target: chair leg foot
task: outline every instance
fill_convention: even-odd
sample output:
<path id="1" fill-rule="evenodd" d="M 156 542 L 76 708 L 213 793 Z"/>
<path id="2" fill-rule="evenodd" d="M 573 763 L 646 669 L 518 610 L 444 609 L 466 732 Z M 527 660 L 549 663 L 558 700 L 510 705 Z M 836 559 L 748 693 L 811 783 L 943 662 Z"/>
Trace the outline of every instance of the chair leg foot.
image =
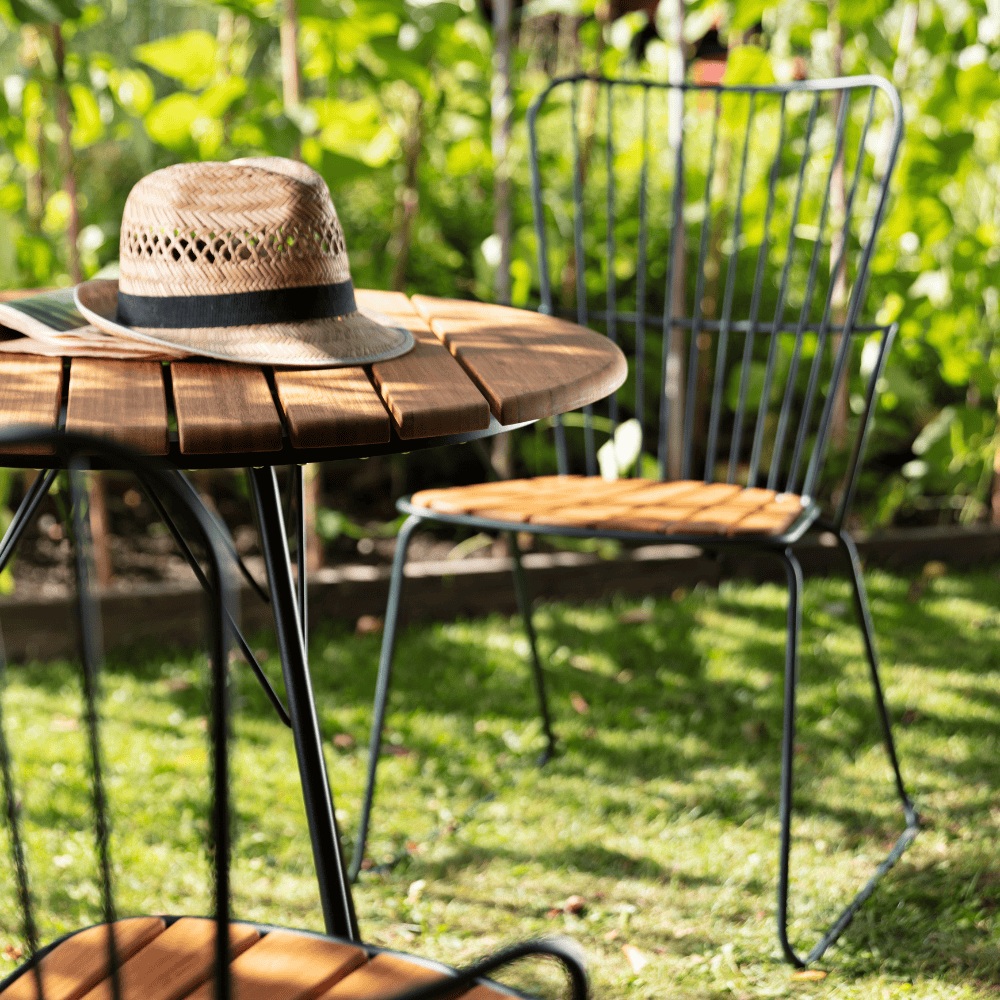
<path id="1" fill-rule="evenodd" d="M 351 882 L 356 881 L 362 865 L 365 851 L 376 784 L 378 762 L 381 750 L 381 742 L 392 671 L 392 666 L 404 567 L 409 544 L 414 529 L 422 519 L 412 514 L 404 523 L 398 535 L 391 574 L 373 713 L 366 786 L 359 819 L 359 825 L 348 875 Z"/>

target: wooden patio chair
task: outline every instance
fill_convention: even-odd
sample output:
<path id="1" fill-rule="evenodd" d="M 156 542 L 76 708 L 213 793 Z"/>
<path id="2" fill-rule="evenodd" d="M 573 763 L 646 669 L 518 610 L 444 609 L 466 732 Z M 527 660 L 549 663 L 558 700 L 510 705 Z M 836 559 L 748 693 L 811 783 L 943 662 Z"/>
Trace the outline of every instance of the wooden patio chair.
<path id="1" fill-rule="evenodd" d="M 39 726 L 12 681 L 20 670 L 0 661 L 0 774 L 4 820 L 0 828 L 0 848 L 7 857 L 0 892 L 0 924 L 9 957 L 21 951 L 26 959 L 0 981 L 0 1000 L 250 1000 L 366 1000 L 376 998 L 500 1000 L 527 995 L 482 977 L 508 963 L 534 954 L 554 957 L 567 969 L 574 999 L 587 997 L 586 975 L 572 947 L 553 940 L 517 945 L 463 970 L 365 944 L 357 938 L 281 928 L 234 918 L 230 874 L 234 822 L 230 805 L 230 711 L 227 676 L 232 614 L 231 588 L 224 570 L 233 564 L 222 544 L 216 522 L 172 474 L 120 448 L 75 435 L 0 433 L 0 448 L 42 443 L 54 446 L 53 464 L 68 470 L 75 574 L 79 659 L 73 670 L 79 693 L 79 719 L 54 715 L 51 725 Z M 84 471 L 91 467 L 134 471 L 155 494 L 203 568 L 208 646 L 205 710 L 208 750 L 202 757 L 207 766 L 203 807 L 194 790 L 180 801 L 191 816 L 175 818 L 202 831 L 204 892 L 210 916 L 130 912 L 128 903 L 160 883 L 157 866 L 169 852 L 157 849 L 175 833 L 174 829 L 145 829 L 146 853 L 122 858 L 115 828 L 144 823 L 154 811 L 144 798 L 130 816 L 120 766 L 107 767 L 106 746 L 121 740 L 125 724 L 102 697 L 101 625 L 90 581 Z M 58 746 L 47 751 L 73 780 L 27 770 L 26 756 L 34 760 L 54 741 Z M 150 722 L 148 754 L 163 749 Z M 342 921 L 354 924 L 351 900 Z M 43 689 L 37 700 L 51 701 L 53 692 Z M 65 829 L 53 830 L 53 816 L 63 820 Z"/>
<path id="2" fill-rule="evenodd" d="M 824 933 L 805 961 L 821 956 L 916 834 L 919 819 L 903 785 L 881 688 L 870 615 L 856 547 L 845 529 L 895 325 L 866 319 L 869 284 L 901 133 L 900 99 L 889 83 L 873 77 L 754 86 L 697 86 L 577 76 L 554 81 L 533 104 L 527 118 L 541 310 L 603 331 L 630 355 L 630 377 L 601 413 L 596 406 L 554 422 L 554 445 L 522 431 L 521 460 L 537 470 L 533 478 L 423 491 L 397 503 L 408 518 L 400 531 L 392 573 L 371 735 L 369 777 L 352 866 L 355 874 L 363 858 L 385 715 L 406 549 L 416 526 L 428 521 L 509 534 L 518 602 L 526 626 L 548 756 L 555 742 L 517 540 L 518 532 L 616 540 L 627 544 L 688 543 L 711 553 L 748 552 L 770 555 L 782 565 L 789 589 L 780 797 L 781 829 L 777 905 L 779 943 L 789 962 L 804 964 L 787 937 L 795 721 L 803 579 L 796 549 L 808 531 L 830 531 L 845 558 L 868 662 L 875 705 L 903 817 L 903 833 L 873 878 Z"/>

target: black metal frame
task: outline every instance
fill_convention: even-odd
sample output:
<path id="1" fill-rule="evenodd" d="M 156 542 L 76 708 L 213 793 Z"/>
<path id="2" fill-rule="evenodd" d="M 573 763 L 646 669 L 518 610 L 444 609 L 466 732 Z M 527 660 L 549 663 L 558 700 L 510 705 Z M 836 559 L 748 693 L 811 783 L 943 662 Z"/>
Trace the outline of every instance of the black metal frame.
<path id="1" fill-rule="evenodd" d="M 888 186 L 902 132 L 900 100 L 894 88 L 876 76 L 764 86 L 705 86 L 577 75 L 553 81 L 531 105 L 528 121 L 542 313 L 568 315 L 584 326 L 600 325 L 616 342 L 631 327 L 635 346 L 633 412 L 645 436 L 655 439 L 660 478 L 668 478 L 672 418 L 681 420 L 679 478 L 715 481 L 722 437 L 726 375 L 738 371 L 738 399 L 729 425 L 730 451 L 723 479 L 803 496 L 802 515 L 780 536 L 757 538 L 671 534 L 668 539 L 719 553 L 742 550 L 768 553 L 782 564 L 789 587 L 781 768 L 777 934 L 784 958 L 798 967 L 817 960 L 840 935 L 877 884 L 916 836 L 920 821 L 903 783 L 881 684 L 870 613 L 857 550 L 843 525 L 856 489 L 882 374 L 896 327 L 860 323 L 875 238 L 887 204 Z M 788 940 L 789 863 L 793 804 L 793 761 L 803 580 L 794 548 L 808 530 L 832 531 L 850 569 L 854 603 L 869 665 L 874 702 L 904 822 L 903 832 L 874 874 L 803 959 Z M 692 311 L 677 310 L 675 274 L 688 250 L 684 230 L 685 140 L 683 130 L 672 151 L 665 302 L 660 316 L 649 313 L 646 280 L 649 263 L 650 94 L 666 90 L 675 123 L 689 94 L 710 104 L 711 134 L 703 191 Z M 517 540 L 518 531 L 585 539 L 599 537 L 640 545 L 665 540 L 660 533 L 549 526 L 438 512 L 403 500 L 396 507 L 409 516 L 400 532 L 392 571 L 370 740 L 368 777 L 351 870 L 352 878 L 360 871 L 370 823 L 407 549 L 415 527 L 425 519 L 478 531 L 507 532 L 511 540 L 516 591 L 529 642 L 550 755 L 554 743 Z M 621 293 L 613 265 L 606 265 L 606 302 L 600 309 L 591 305 L 584 276 L 586 262 L 615 262 L 620 211 L 616 198 L 614 95 L 619 90 L 638 91 L 629 124 L 641 137 L 642 159 L 638 189 L 638 243 L 634 309 L 620 309 Z M 575 308 L 556 309 L 551 278 L 547 219 L 555 210 L 543 194 L 538 116 L 554 93 L 568 90 L 571 144 L 571 259 Z M 745 102 L 746 128 L 733 159 L 738 176 L 720 318 L 707 319 L 702 309 L 722 109 L 736 97 Z M 778 133 L 767 162 L 764 227 L 754 262 L 748 319 L 733 316 L 754 117 L 768 100 L 777 101 Z M 876 345 L 833 517 L 825 518 L 815 496 L 831 436 L 838 387 L 843 383 L 859 335 Z M 825 181 L 798 317 L 787 319 L 807 172 L 820 105 L 831 101 L 833 148 L 822 167 Z M 595 123 L 599 96 L 605 94 L 604 169 L 606 234 L 603 257 L 584 240 L 586 161 L 580 131 L 581 90 L 590 89 Z M 807 101 L 806 124 L 796 139 L 804 149 L 793 170 L 785 166 L 793 193 L 785 256 L 773 285 L 778 289 L 773 320 L 761 319 L 766 275 L 774 238 L 771 227 L 786 147 L 789 101 Z M 888 153 L 881 180 L 868 189 L 867 231 L 852 255 L 852 211 L 860 211 L 862 167 L 879 94 L 888 102 Z M 664 343 L 661 356 L 658 428 L 646 427 L 646 330 L 679 331 L 680 352 Z M 860 94 L 861 107 L 853 175 L 844 184 L 846 200 L 844 221 L 831 222 L 831 190 L 837 162 L 845 171 L 850 100 Z M 753 419 L 749 387 L 756 338 L 768 347 L 748 466 L 740 477 L 739 451 Z M 714 344 L 716 366 L 709 414 L 700 426 L 695 416 L 705 336 Z M 593 406 L 583 410 L 584 457 L 587 476 L 598 471 Z M 852 260 L 851 292 L 842 316 L 835 316 L 835 278 Z M 557 470 L 570 471 L 565 426 L 555 419 Z M 794 340 L 783 390 L 776 374 L 782 334 Z M 820 271 L 824 231 L 829 233 L 829 279 L 823 292 Z M 622 420 L 617 393 L 607 400 L 612 429 Z M 729 363 L 730 339 L 744 336 L 742 356 Z M 683 413 L 673 413 L 671 399 L 683 395 Z M 776 391 L 781 404 L 770 421 L 769 407 Z M 704 448 L 704 465 L 696 467 L 698 441 Z M 821 386 L 830 385 L 820 413 Z M 811 360 L 805 344 L 812 338 L 815 345 Z M 566 136 L 555 129 L 555 149 Z"/>

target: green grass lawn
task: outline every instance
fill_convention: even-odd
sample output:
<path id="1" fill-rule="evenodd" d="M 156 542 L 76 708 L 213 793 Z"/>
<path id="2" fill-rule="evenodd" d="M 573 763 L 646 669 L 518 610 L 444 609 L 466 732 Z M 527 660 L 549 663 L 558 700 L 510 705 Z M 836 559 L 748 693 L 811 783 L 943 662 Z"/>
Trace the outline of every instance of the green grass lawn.
<path id="1" fill-rule="evenodd" d="M 1000 753 L 1000 583 L 992 573 L 947 575 L 931 581 L 916 601 L 908 578 L 874 572 L 868 579 L 904 772 L 925 819 L 925 830 L 821 965 L 825 979 L 798 979 L 779 958 L 774 929 L 785 590 L 741 583 L 604 606 L 545 605 L 537 617 L 562 750 L 543 770 L 534 765 L 543 746 L 518 620 L 505 618 L 411 628 L 402 635 L 369 853 L 376 867 L 363 873 L 356 897 L 365 939 L 460 964 L 517 938 L 556 933 L 575 937 L 589 957 L 595 997 L 980 997 L 1000 994 Z M 797 763 L 800 819 L 795 831 L 792 937 L 803 951 L 867 876 L 902 828 L 875 724 L 847 581 L 830 579 L 807 582 Z M 204 666 L 198 656 L 151 653 L 112 658 L 104 683 L 109 782 L 117 808 L 113 849 L 122 912 L 206 912 Z M 78 793 L 84 780 L 79 688 L 67 663 L 11 668 L 4 705 L 8 733 L 19 738 L 22 812 L 30 837 L 36 901 L 45 937 L 100 917 L 90 833 Z M 291 741 L 242 667 L 237 669 L 236 915 L 319 930 L 321 922 Z M 352 837 L 364 778 L 369 710 L 379 639 L 318 625 L 312 645 L 312 666 L 340 822 Z M 0 888 L 0 973 L 20 938 L 9 877 Z M 266 669 L 278 673 L 273 637 L 259 636 L 255 645 L 271 650 Z M 518 973 L 521 985 L 549 975 L 533 970 Z"/>

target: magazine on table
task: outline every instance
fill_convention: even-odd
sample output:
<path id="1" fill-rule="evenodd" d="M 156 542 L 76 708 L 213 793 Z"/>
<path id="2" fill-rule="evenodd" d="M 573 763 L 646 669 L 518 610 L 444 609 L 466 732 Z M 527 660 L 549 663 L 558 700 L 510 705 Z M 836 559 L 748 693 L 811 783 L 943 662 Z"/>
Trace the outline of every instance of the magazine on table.
<path id="1" fill-rule="evenodd" d="M 145 360 L 172 360 L 188 356 L 185 352 L 159 347 L 107 333 L 88 323 L 75 306 L 72 287 L 30 294 L 0 302 L 0 352 L 43 355 Z"/>

